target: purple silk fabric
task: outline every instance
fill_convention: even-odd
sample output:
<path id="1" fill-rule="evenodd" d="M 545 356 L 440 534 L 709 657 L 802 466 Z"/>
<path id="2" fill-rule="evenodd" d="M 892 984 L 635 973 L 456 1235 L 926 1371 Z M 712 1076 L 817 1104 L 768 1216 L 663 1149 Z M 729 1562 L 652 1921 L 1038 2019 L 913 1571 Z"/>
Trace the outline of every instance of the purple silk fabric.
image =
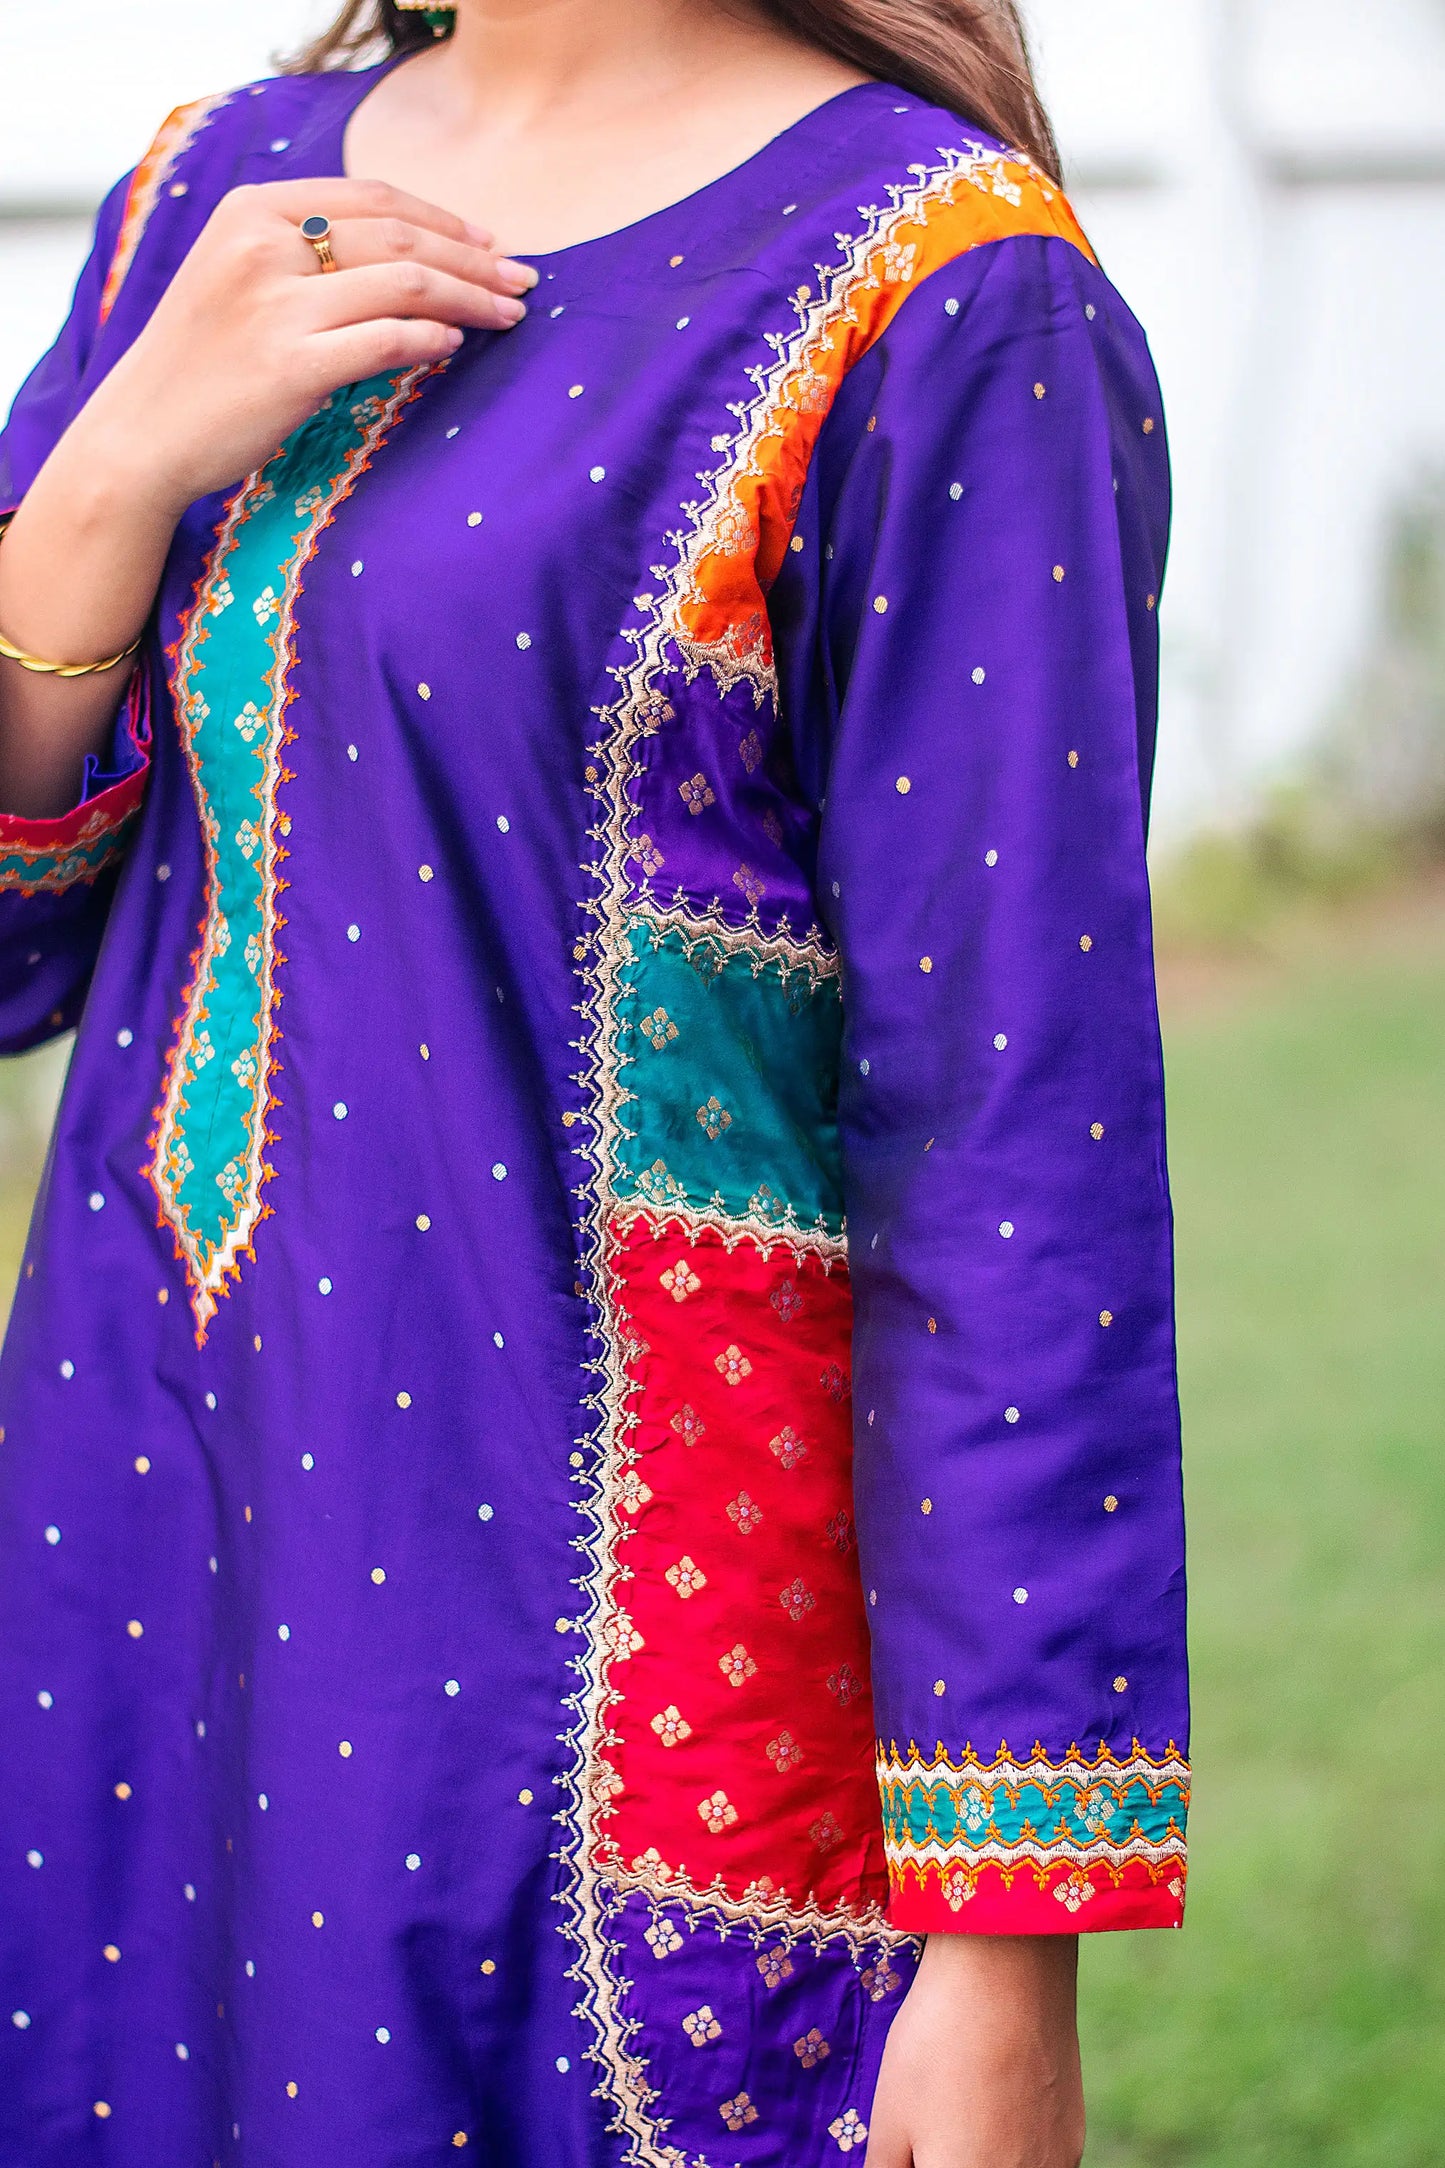
<path id="1" fill-rule="evenodd" d="M 10 1050 L 81 1024 L 1 1373 L 0 2168 L 410 2168 L 458 2157 L 509 2168 L 594 2168 L 629 2159 L 812 2168 L 851 2150 L 896 2003 L 860 1989 L 861 1957 L 800 1944 L 774 1996 L 745 1937 L 698 1933 L 670 1971 L 642 1943 L 649 1909 L 634 1899 L 616 1931 L 651 1989 L 646 2041 L 677 2126 L 638 2151 L 598 2094 L 600 2045 L 558 1897 L 579 1522 L 572 1486 L 595 1350 L 576 1237 L 577 938 L 595 815 L 585 773 L 619 644 L 748 382 L 833 239 L 961 124 L 879 85 L 847 93 L 683 205 L 547 259 L 524 326 L 467 344 L 409 407 L 319 542 L 298 606 L 270 1210 L 202 1345 L 143 1165 L 204 906 L 203 843 L 165 676 L 222 504 L 193 506 L 177 535 L 147 653 L 156 737 L 142 819 L 116 880 L 0 900 L 0 1031 Z M 1181 1538 L 1160 1073 L 1143 852 L 1168 475 L 1148 351 L 1102 274 L 1059 239 L 996 242 L 922 281 L 839 392 L 810 466 L 791 551 L 770 598 L 786 737 L 768 901 L 836 940 L 844 960 L 842 1140 L 856 1313 L 857 1506 L 879 1738 L 951 1752 L 1185 1745 Z M 335 172 L 363 77 L 269 83 L 217 110 L 183 159 L 186 194 L 162 194 L 109 321 L 96 320 L 121 208 L 112 198 L 68 329 L 21 395 L 0 452 L 0 502 L 17 500 L 77 406 L 136 334 L 221 193 L 239 183 Z M 740 921 L 748 906 L 677 791 L 702 756 L 683 732 L 652 774 L 670 877 Z M 683 2020 L 734 1991 L 750 2008 L 718 2079 Z M 707 688 L 718 732 L 747 732 L 752 695 Z M 818 2024 L 833 2048 L 815 2093 L 792 2043 Z M 781 2105 L 749 2122 L 719 2111 L 742 2094 Z"/>

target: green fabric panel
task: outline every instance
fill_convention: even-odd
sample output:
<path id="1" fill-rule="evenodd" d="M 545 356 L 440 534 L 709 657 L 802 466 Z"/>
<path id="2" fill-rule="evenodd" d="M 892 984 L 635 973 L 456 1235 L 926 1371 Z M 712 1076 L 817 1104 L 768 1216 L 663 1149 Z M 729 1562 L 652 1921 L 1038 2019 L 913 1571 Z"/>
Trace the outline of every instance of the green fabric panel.
<path id="1" fill-rule="evenodd" d="M 727 958 L 709 941 L 694 947 L 691 959 L 676 932 L 659 937 L 640 919 L 630 929 L 631 964 L 626 968 L 621 1006 L 623 1084 L 635 1098 L 621 1110 L 626 1136 L 620 1146 L 619 1190 L 661 1204 L 671 1197 L 703 1209 L 719 1197 L 728 1215 L 776 1224 L 788 1219 L 838 1232 L 842 1211 L 836 1120 L 841 1008 L 837 983 L 737 955 Z"/>

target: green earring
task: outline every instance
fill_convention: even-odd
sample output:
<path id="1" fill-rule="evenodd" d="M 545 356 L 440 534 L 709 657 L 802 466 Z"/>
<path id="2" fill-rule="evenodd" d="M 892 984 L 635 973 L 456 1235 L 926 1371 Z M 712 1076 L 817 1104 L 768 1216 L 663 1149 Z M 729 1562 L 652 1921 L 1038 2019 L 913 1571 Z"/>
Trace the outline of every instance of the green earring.
<path id="1" fill-rule="evenodd" d="M 423 14 L 435 38 L 443 38 L 455 28 L 456 6 L 434 6 L 431 0 L 393 0 L 399 11 Z"/>

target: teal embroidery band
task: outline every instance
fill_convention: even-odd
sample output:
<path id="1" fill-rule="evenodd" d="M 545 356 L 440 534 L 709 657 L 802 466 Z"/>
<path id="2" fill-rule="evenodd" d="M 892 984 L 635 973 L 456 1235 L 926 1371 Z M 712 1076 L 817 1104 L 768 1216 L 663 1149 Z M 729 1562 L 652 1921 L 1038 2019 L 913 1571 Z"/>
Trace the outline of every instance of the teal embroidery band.
<path id="1" fill-rule="evenodd" d="M 202 829 L 206 868 L 205 917 L 152 1136 L 147 1173 L 186 1269 L 199 1341 L 267 1210 L 261 1192 L 274 1171 L 267 1158 L 274 1094 L 278 951 L 287 822 L 278 809 L 278 791 L 291 777 L 283 756 L 294 736 L 285 719 L 293 691 L 297 607 L 302 577 L 325 529 L 427 372 L 414 371 L 341 390 L 242 486 L 227 510 L 173 655 L 173 699 Z"/>
<path id="2" fill-rule="evenodd" d="M 893 1859 L 954 1857 L 1046 1864 L 1058 1857 L 1092 1861 L 1171 1857 L 1181 1844 L 1188 1808 L 1188 1767 L 1175 1755 L 1157 1764 L 1141 1756 L 1119 1765 L 1113 1761 L 978 1765 L 955 1769 L 948 1765 L 904 1764 L 880 1755 L 879 1775 L 886 1844 Z"/>

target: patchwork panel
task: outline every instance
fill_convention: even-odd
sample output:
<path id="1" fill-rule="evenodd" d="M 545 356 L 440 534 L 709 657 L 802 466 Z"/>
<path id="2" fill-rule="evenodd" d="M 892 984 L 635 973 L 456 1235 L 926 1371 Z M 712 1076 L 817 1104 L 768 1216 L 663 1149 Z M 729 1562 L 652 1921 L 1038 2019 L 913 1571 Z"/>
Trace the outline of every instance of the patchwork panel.
<path id="1" fill-rule="evenodd" d="M 814 1228 L 836 1235 L 841 1228 L 842 1204 L 835 1112 L 842 1025 L 837 980 L 731 951 L 721 937 L 695 938 L 636 919 L 629 928 L 619 1004 L 627 1103 L 618 1147 L 617 1194 L 662 1210 L 683 1204 L 768 1226 Z"/>
<path id="2" fill-rule="evenodd" d="M 611 1667 L 614 1798 L 602 1843 L 619 1877 L 660 1892 L 680 1881 L 763 1918 L 786 1903 L 793 1917 L 866 1910 L 886 1893 L 875 1776 L 867 1639 L 851 1509 L 850 1293 L 845 1269 L 777 1250 L 765 1259 L 750 1240 L 729 1249 L 717 1235 L 637 1222 L 617 1231 L 616 1298 L 627 1323 L 636 1420 L 618 1499 L 628 1528 Z"/>
<path id="3" fill-rule="evenodd" d="M 831 2138 L 830 2157 L 863 2161 L 869 2111 L 887 2031 L 914 1973 L 915 1949 L 892 1938 L 854 1951 L 836 1939 L 818 1945 L 740 1934 L 633 1895 L 618 1920 L 628 2017 L 641 2024 L 647 2044 L 647 2080 L 665 2105 L 669 2142 L 679 2149 L 676 2158 L 748 2168 L 799 2168 L 815 2159 L 819 2130 Z"/>

